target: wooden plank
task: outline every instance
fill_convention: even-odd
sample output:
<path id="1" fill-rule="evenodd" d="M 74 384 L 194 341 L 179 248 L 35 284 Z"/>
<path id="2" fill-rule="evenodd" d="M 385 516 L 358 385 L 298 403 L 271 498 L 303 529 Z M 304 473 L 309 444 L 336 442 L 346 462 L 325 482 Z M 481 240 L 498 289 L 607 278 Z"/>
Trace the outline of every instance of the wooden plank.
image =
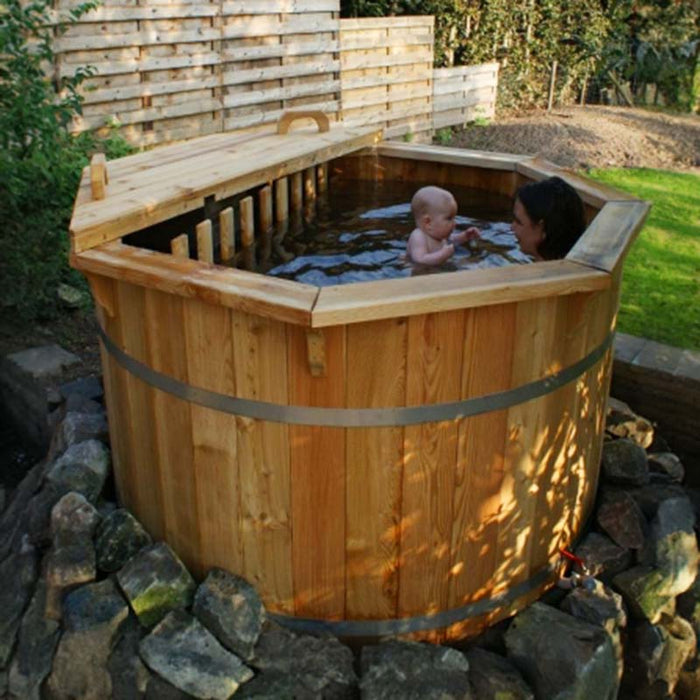
<path id="1" fill-rule="evenodd" d="M 291 43 L 245 46 L 224 49 L 222 55 L 225 60 L 234 62 L 261 60 L 296 56 L 335 53 L 341 50 L 338 40 L 329 40 L 323 41 L 302 41 Z"/>
<path id="2" fill-rule="evenodd" d="M 569 253 L 566 259 L 611 273 L 622 261 L 642 228 L 650 209 L 650 203 L 642 201 L 624 202 L 608 201 Z"/>
<path id="3" fill-rule="evenodd" d="M 328 185 L 328 163 L 324 163 L 316 166 L 316 172 L 317 186 L 318 192 L 323 192 L 327 191 Z"/>
<path id="4" fill-rule="evenodd" d="M 406 158 L 419 161 L 425 161 L 496 170 L 516 171 L 519 163 L 531 160 L 531 156 L 523 155 L 507 154 L 420 144 L 410 144 L 381 142 L 376 148 L 377 154 L 383 157 L 394 158 Z"/>
<path id="5" fill-rule="evenodd" d="M 346 614 L 351 619 L 391 619 L 397 616 L 402 470 L 404 443 L 404 429 L 398 427 L 355 430 L 348 430 L 346 449 L 347 473 L 347 585 Z M 407 323 L 403 318 L 350 326 L 347 331 L 347 408 L 366 408 L 404 405 L 406 388 Z"/>
<path id="6" fill-rule="evenodd" d="M 237 108 L 245 106 L 261 104 L 305 96 L 314 96 L 337 92 L 340 88 L 340 80 L 331 79 L 320 82 L 315 82 L 304 85 L 296 84 L 288 87 L 274 88 L 269 88 L 262 90 L 247 90 L 243 92 L 229 93 L 223 97 L 222 101 L 224 108 Z"/>
<path id="7" fill-rule="evenodd" d="M 220 79 L 216 76 L 178 81 L 170 81 L 162 83 L 152 82 L 142 82 L 135 85 L 128 85 L 105 89 L 83 90 L 83 101 L 85 105 L 137 98 L 151 97 L 161 95 L 179 94 L 204 88 L 212 88 L 220 86 Z"/>
<path id="8" fill-rule="evenodd" d="M 299 210 L 303 204 L 303 193 L 302 172 L 294 172 L 291 177 L 291 208 L 292 212 Z"/>
<path id="9" fill-rule="evenodd" d="M 272 189 L 268 184 L 260 190 L 258 194 L 259 214 L 260 228 L 262 232 L 268 231 L 272 226 L 273 219 L 272 196 Z"/>
<path id="10" fill-rule="evenodd" d="M 245 248 L 252 246 L 255 240 L 254 205 L 252 195 L 242 199 L 239 204 L 240 225 L 241 237 L 241 245 Z"/>
<path id="11" fill-rule="evenodd" d="M 197 576 L 203 575 L 199 557 L 202 545 L 197 504 L 197 481 L 193 461 L 193 446 L 191 428 L 191 404 L 157 389 L 154 393 L 154 408 L 160 476 L 162 485 L 165 536 L 168 542 L 190 570 Z M 187 361 L 184 337 L 181 331 L 184 322 L 182 298 L 146 288 L 143 320 L 150 354 L 150 366 L 156 371 L 187 383 Z"/>
<path id="12" fill-rule="evenodd" d="M 341 30 L 382 29 L 413 28 L 420 27 L 433 27 L 436 19 L 432 16 L 401 16 L 399 17 L 378 17 L 356 18 L 343 18 L 340 23 Z"/>
<path id="13" fill-rule="evenodd" d="M 233 117 L 225 119 L 225 128 L 233 130 L 273 123 L 277 121 L 282 114 L 287 110 L 283 109 L 274 109 L 268 111 L 260 112 L 260 111 L 241 117 Z M 339 102 L 336 100 L 326 100 L 305 105 L 308 109 L 320 110 L 327 114 L 333 114 L 338 111 Z"/>
<path id="14" fill-rule="evenodd" d="M 184 233 L 172 239 L 170 243 L 171 253 L 175 257 L 188 259 L 190 256 L 188 235 Z"/>
<path id="15" fill-rule="evenodd" d="M 610 200 L 631 201 L 637 201 L 634 196 L 603 184 L 595 182 L 585 177 L 560 168 L 552 163 L 540 158 L 533 158 L 527 161 L 522 161 L 517 164 L 517 171 L 526 177 L 538 181 L 553 176 L 560 176 L 575 188 L 585 203 L 590 204 L 600 209 Z"/>
<path id="16" fill-rule="evenodd" d="M 200 28 L 193 31 L 165 32 L 139 32 L 120 34 L 101 34 L 94 36 L 70 37 L 60 37 L 54 40 L 54 50 L 57 54 L 72 51 L 81 51 L 89 49 L 101 49 L 119 47 L 196 43 L 220 40 L 222 36 L 219 29 L 206 29 Z"/>
<path id="17" fill-rule="evenodd" d="M 339 60 L 308 61 L 278 66 L 267 66 L 225 71 L 222 75 L 222 84 L 226 86 L 238 85 L 286 78 L 316 75 L 323 73 L 337 73 L 340 68 Z"/>
<path id="18" fill-rule="evenodd" d="M 260 14 L 283 13 L 328 12 L 337 12 L 339 8 L 338 0 L 227 0 L 222 3 L 222 11 L 224 15 L 255 15 Z"/>
<path id="19" fill-rule="evenodd" d="M 176 69 L 199 66 L 210 66 L 220 64 L 224 59 L 216 54 L 207 52 L 194 55 L 179 55 L 168 57 L 134 58 L 111 62 L 96 61 L 91 63 L 96 69 L 96 76 L 106 76 L 124 74 L 130 74 L 136 71 L 146 72 Z M 59 76 L 64 77 L 73 77 L 78 70 L 85 67 L 82 62 L 77 64 L 69 63 L 62 60 L 59 66 Z M 70 54 L 62 56 L 62 59 L 70 58 Z"/>
<path id="20" fill-rule="evenodd" d="M 320 292 L 312 314 L 312 326 L 316 327 L 467 308 L 606 288 L 610 283 L 609 275 L 567 261 L 559 260 L 494 269 L 470 270 L 434 275 L 323 287 Z"/>
<path id="21" fill-rule="evenodd" d="M 453 501 L 454 505 L 451 547 L 448 608 L 454 608 L 490 596 L 495 587 L 501 582 L 503 561 L 498 558 L 498 534 L 503 511 L 510 506 L 501 491 L 504 487 L 504 450 L 506 442 L 507 410 L 500 410 L 473 417 L 460 422 L 458 457 Z M 516 304 L 508 304 L 474 309 L 467 312 L 463 354 L 465 359 L 461 389 L 462 398 L 473 398 L 509 389 L 512 385 L 511 374 L 513 361 Z"/>
<path id="22" fill-rule="evenodd" d="M 253 36 L 281 36 L 301 34 L 310 34 L 333 33 L 338 31 L 338 20 L 323 18 L 321 14 L 313 17 L 302 15 L 284 15 L 282 20 L 273 19 L 269 16 L 261 17 L 256 17 L 244 23 L 224 25 L 221 30 L 221 39 L 244 39 Z"/>
<path id="23" fill-rule="evenodd" d="M 179 296 L 199 299 L 215 304 L 301 325 L 309 325 L 312 308 L 318 292 L 316 287 L 230 268 L 205 266 L 195 260 L 180 260 L 166 254 L 136 248 L 118 243 L 112 243 L 71 257 L 71 263 L 76 269 L 145 286 Z"/>
<path id="24" fill-rule="evenodd" d="M 235 240 L 234 213 L 232 207 L 228 207 L 221 211 L 219 215 L 220 245 L 220 254 L 222 262 L 226 262 L 232 259 L 235 254 Z"/>
<path id="25" fill-rule="evenodd" d="M 201 549 L 199 557 L 203 570 L 217 566 L 236 573 L 243 573 L 243 550 L 240 534 L 242 523 L 241 487 L 239 481 L 236 419 L 234 415 L 192 404 L 190 408 L 193 456 L 192 463 L 198 485 L 195 496 L 201 536 Z M 233 365 L 233 350 L 231 312 L 226 308 L 218 307 L 195 300 L 188 300 L 184 303 L 182 331 L 186 340 L 187 369 L 188 381 L 192 386 L 227 395 L 236 395 Z"/>
<path id="26" fill-rule="evenodd" d="M 73 249 L 78 252 L 126 233 L 200 207 L 204 198 L 213 194 L 222 199 L 311 165 L 357 149 L 374 142 L 378 135 L 374 130 L 352 130 L 337 128 L 325 133 L 294 132 L 293 138 L 272 134 L 249 141 L 234 139 L 228 148 L 220 142 L 218 152 L 207 152 L 199 158 L 191 155 L 185 162 L 169 161 L 163 166 L 156 165 L 161 154 L 153 154 L 154 164 L 139 176 L 136 172 L 122 178 L 116 171 L 110 179 L 111 195 L 101 202 L 87 202 L 75 209 L 71 225 Z"/>
<path id="27" fill-rule="evenodd" d="M 275 218 L 276 222 L 280 223 L 287 220 L 289 217 L 289 197 L 288 192 L 289 188 L 288 183 L 288 178 L 285 177 L 275 181 Z"/>
<path id="28" fill-rule="evenodd" d="M 421 615 L 447 608 L 448 586 L 444 584 L 449 575 L 452 522 L 452 493 L 454 488 L 459 425 L 449 421 L 405 427 L 402 497 L 401 560 L 399 575 L 399 616 Z M 415 316 L 408 319 L 408 335 L 406 403 L 412 407 L 459 400 L 461 384 L 465 320 L 463 311 Z M 430 639 L 439 640 L 439 636 L 430 635 Z"/>
<path id="29" fill-rule="evenodd" d="M 305 203 L 313 202 L 316 198 L 316 192 L 315 169 L 312 167 L 304 170 L 303 177 L 304 199 Z"/>
<path id="30" fill-rule="evenodd" d="M 314 426 L 290 426 L 292 501 L 293 536 L 292 540 L 295 613 L 300 616 L 319 617 L 326 619 L 342 619 L 345 615 L 345 552 L 346 506 L 345 429 Z M 326 331 L 327 377 L 312 377 L 308 368 L 305 333 L 298 328 L 289 327 L 289 396 L 291 405 L 314 406 L 345 406 L 344 369 L 346 359 L 344 328 L 331 328 Z"/>
<path id="31" fill-rule="evenodd" d="M 213 250 L 212 227 L 211 221 L 207 219 L 196 225 L 197 251 L 197 259 L 203 262 L 213 263 Z"/>

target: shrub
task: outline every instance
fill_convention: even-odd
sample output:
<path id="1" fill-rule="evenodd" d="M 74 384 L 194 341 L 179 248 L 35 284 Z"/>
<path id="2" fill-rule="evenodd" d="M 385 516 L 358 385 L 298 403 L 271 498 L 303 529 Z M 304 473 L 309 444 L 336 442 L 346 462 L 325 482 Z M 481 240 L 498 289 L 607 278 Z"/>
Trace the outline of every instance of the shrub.
<path id="1" fill-rule="evenodd" d="M 25 319 L 31 319 L 54 316 L 58 309 L 57 286 L 62 282 L 83 285 L 81 277 L 69 268 L 67 260 L 68 246 L 67 230 L 74 198 L 83 168 L 94 150 L 104 150 L 109 155 L 126 151 L 123 140 L 115 135 L 99 143 L 91 133 L 72 135 L 69 130 L 70 122 L 81 110 L 80 85 L 93 71 L 80 68 L 74 76 L 51 81 L 44 67 L 53 63 L 50 5 L 46 0 L 36 0 L 29 4 L 15 0 L 3 0 L 4 10 L 0 20 L 0 215 L 3 224 L 0 228 L 0 309 Z M 72 8 L 65 23 L 58 26 L 59 31 L 97 5 L 92 0 Z"/>

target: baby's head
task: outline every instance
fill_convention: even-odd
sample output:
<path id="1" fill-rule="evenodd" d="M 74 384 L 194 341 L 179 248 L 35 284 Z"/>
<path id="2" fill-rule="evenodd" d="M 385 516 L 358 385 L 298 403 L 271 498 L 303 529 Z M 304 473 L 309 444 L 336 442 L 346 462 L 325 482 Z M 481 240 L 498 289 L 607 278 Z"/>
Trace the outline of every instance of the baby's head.
<path id="1" fill-rule="evenodd" d="M 426 186 L 418 190 L 414 195 L 411 202 L 411 209 L 415 219 L 416 226 L 422 230 L 425 234 L 437 239 L 447 239 L 454 229 L 457 206 L 456 200 L 450 192 L 435 186 Z"/>

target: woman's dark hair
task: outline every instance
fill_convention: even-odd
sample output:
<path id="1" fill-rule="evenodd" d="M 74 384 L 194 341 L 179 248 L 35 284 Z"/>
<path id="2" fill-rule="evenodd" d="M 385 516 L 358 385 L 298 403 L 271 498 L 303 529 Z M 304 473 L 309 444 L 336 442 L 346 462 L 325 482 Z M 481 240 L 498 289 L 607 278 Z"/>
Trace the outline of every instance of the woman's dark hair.
<path id="1" fill-rule="evenodd" d="M 539 182 L 528 183 L 517 190 L 516 197 L 522 204 L 533 223 L 544 222 L 545 237 L 538 249 L 538 253 L 545 259 L 557 259 L 565 257 L 586 228 L 585 216 L 583 202 L 575 189 L 559 177 L 555 176 Z"/>

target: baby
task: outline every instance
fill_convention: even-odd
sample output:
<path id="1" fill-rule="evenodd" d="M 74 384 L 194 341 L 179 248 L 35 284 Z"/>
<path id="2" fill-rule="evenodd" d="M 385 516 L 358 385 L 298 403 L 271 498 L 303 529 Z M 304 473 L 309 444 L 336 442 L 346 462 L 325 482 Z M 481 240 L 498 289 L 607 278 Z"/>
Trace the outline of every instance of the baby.
<path id="1" fill-rule="evenodd" d="M 474 226 L 453 235 L 458 204 L 450 192 L 435 186 L 427 186 L 418 190 L 412 198 L 411 207 L 415 220 L 416 227 L 410 235 L 407 245 L 407 256 L 415 263 L 426 265 L 440 265 L 454 254 L 454 246 L 480 237 L 479 230 Z"/>

